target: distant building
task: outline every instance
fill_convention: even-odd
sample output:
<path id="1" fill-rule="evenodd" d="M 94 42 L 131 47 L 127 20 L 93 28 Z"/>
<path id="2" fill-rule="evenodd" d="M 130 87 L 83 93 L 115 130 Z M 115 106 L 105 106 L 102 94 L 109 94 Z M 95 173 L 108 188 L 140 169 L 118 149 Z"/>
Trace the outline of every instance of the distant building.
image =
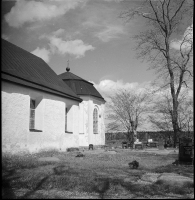
<path id="1" fill-rule="evenodd" d="M 42 150 L 55 149 L 63 151 L 71 147 L 86 147 L 90 144 L 97 146 L 105 145 L 104 105 L 105 101 L 98 91 L 94 88 L 93 84 L 71 73 L 69 67 L 65 73 L 58 75 L 40 58 L 7 41 L 2 39 L 2 71 L 1 75 L 2 81 L 2 148 L 3 152 L 10 152 L 14 153 L 23 151 L 36 152 Z"/>

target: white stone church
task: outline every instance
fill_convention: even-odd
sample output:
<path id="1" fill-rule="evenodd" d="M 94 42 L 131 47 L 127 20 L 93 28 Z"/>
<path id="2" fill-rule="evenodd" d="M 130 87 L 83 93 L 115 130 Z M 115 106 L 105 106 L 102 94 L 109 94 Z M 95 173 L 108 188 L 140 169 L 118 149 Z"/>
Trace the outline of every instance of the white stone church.
<path id="1" fill-rule="evenodd" d="M 2 39 L 2 73 L 1 71 L 2 84 L 2 151 L 14 153 L 23 152 L 37 152 L 41 150 L 54 150 L 65 151 L 71 147 L 87 147 L 92 143 L 96 148 L 105 145 L 105 136 L 104 113 L 105 100 L 95 88 L 93 84 L 70 72 L 70 68 L 67 68 L 65 73 L 58 75 L 40 58 L 17 46 L 7 41 Z"/>

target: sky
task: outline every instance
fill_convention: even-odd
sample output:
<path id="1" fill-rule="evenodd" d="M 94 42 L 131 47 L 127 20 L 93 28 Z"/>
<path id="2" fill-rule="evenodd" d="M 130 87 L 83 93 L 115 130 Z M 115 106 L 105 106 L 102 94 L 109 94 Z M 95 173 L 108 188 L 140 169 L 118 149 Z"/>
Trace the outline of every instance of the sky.
<path id="1" fill-rule="evenodd" d="M 147 70 L 150 64 L 137 59 L 135 49 L 136 43 L 131 37 L 140 32 L 145 30 L 147 26 L 143 20 L 137 19 L 132 20 L 128 23 L 119 17 L 120 13 L 130 8 L 139 6 L 142 0 L 41 0 L 16 0 L 18 1 L 2 0 L 2 30 L 1 37 L 18 46 L 40 57 L 53 69 L 56 74 L 60 74 L 66 72 L 67 62 L 69 60 L 70 71 L 86 80 L 94 83 L 94 85 L 103 96 L 112 89 L 121 88 L 126 88 L 143 87 L 147 85 L 156 78 L 153 70 Z M 191 24 L 191 22 L 185 22 L 183 31 L 177 39 L 181 37 Z M 176 40 L 174 48 L 178 48 L 178 44 Z"/>

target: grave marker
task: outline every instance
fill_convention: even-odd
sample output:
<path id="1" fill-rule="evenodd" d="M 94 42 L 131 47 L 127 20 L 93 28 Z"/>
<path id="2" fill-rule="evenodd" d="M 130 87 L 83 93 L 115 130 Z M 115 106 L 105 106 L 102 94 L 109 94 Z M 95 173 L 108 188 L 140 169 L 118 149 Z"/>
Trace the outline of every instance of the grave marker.
<path id="1" fill-rule="evenodd" d="M 143 145 L 141 144 L 135 144 L 135 149 L 143 149 Z"/>
<path id="2" fill-rule="evenodd" d="M 122 146 L 123 150 L 125 148 L 127 148 L 127 142 L 122 142 Z"/>
<path id="3" fill-rule="evenodd" d="M 191 138 L 183 137 L 184 138 L 180 138 L 179 141 L 179 162 L 182 163 L 186 163 L 191 162 L 192 164 L 192 140 Z"/>
<path id="4" fill-rule="evenodd" d="M 151 142 L 149 143 L 150 147 L 157 147 L 157 144 L 155 142 Z"/>
<path id="5" fill-rule="evenodd" d="M 92 149 L 93 151 L 93 144 L 89 144 L 89 150 Z"/>
<path id="6" fill-rule="evenodd" d="M 158 149 L 160 150 L 164 150 L 164 142 L 163 138 L 160 138 L 158 144 Z"/>

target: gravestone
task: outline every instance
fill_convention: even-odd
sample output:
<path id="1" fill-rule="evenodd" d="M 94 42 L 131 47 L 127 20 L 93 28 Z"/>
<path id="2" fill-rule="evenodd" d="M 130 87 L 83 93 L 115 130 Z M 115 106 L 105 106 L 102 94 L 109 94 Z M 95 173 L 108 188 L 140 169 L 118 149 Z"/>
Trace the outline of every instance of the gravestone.
<path id="1" fill-rule="evenodd" d="M 179 163 L 189 163 L 191 162 L 192 164 L 192 140 L 191 138 L 183 137 L 184 138 L 180 138 L 179 141 Z"/>
<path id="2" fill-rule="evenodd" d="M 150 142 L 150 147 L 157 147 L 157 144 L 154 142 Z"/>
<path id="3" fill-rule="evenodd" d="M 160 138 L 158 144 L 158 149 L 160 150 L 164 150 L 164 142 L 163 138 Z"/>
<path id="4" fill-rule="evenodd" d="M 133 145 L 134 147 L 134 149 L 143 149 L 143 145 L 142 142 L 139 142 L 139 138 L 138 140 L 137 138 Z"/>
<path id="5" fill-rule="evenodd" d="M 131 142 L 127 144 L 128 148 L 133 148 L 133 143 Z"/>
<path id="6" fill-rule="evenodd" d="M 127 142 L 122 142 L 122 148 L 127 148 Z"/>
<path id="7" fill-rule="evenodd" d="M 148 143 L 153 142 L 153 139 L 148 139 Z"/>
<path id="8" fill-rule="evenodd" d="M 92 149 L 93 151 L 93 144 L 89 144 L 89 150 Z"/>
<path id="9" fill-rule="evenodd" d="M 143 145 L 141 144 L 135 144 L 135 149 L 143 149 Z"/>

